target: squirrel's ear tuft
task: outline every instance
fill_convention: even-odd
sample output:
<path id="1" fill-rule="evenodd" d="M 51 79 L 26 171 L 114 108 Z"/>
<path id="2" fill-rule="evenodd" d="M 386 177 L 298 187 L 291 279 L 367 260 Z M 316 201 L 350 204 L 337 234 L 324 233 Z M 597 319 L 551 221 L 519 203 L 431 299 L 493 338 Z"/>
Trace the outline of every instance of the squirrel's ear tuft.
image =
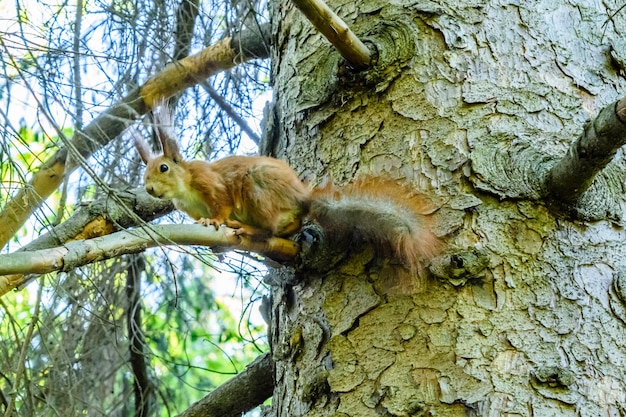
<path id="1" fill-rule="evenodd" d="M 153 116 L 153 123 L 156 134 L 162 146 L 164 155 L 177 163 L 183 159 L 178 146 L 174 137 L 173 130 L 172 113 L 165 100 L 159 100 L 156 104 L 152 112 Z"/>
<path id="2" fill-rule="evenodd" d="M 132 134 L 133 140 L 134 145 L 138 152 L 144 164 L 147 164 L 153 157 L 152 153 L 148 145 L 139 132 L 136 128 Z"/>

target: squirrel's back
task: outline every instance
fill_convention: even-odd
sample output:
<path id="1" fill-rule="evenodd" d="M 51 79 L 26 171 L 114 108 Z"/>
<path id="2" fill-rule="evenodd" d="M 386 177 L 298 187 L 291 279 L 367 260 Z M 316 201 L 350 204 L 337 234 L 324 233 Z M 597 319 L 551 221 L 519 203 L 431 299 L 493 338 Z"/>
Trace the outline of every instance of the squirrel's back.
<path id="1" fill-rule="evenodd" d="M 424 214 L 426 206 L 423 200 L 416 196 L 407 188 L 392 181 L 376 179 L 364 179 L 340 188 L 327 187 L 316 190 L 312 193 L 309 217 L 318 222 L 331 240 L 337 239 L 351 241 L 366 241 L 372 243 L 378 250 L 395 257 L 412 271 L 416 271 L 424 261 L 433 257 L 438 250 L 438 240 L 430 230 L 428 216 Z"/>
<path id="2" fill-rule="evenodd" d="M 307 210 L 310 190 L 298 177 L 291 167 L 284 161 L 264 156 L 230 156 L 209 164 L 213 170 L 220 172 L 220 176 L 228 191 L 229 199 L 228 203 L 232 208 L 230 216 L 233 220 L 271 232 L 274 236 L 287 236 L 293 234 L 300 228 L 302 219 Z"/>

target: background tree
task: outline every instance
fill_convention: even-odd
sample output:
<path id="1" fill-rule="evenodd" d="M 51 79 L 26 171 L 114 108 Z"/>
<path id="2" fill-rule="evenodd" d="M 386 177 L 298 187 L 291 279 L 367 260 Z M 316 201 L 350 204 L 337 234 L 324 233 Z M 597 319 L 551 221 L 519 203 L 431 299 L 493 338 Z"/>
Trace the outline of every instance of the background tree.
<path id="1" fill-rule="evenodd" d="M 0 158 L 2 169 L 2 233 L 7 254 L 28 243 L 30 248 L 55 246 L 66 241 L 100 234 L 138 222 L 140 214 L 147 220 L 171 211 L 169 205 L 154 207 L 154 200 L 144 213 L 132 212 L 141 202 L 129 188 L 141 184 L 141 168 L 128 136 L 115 138 L 147 106 L 137 100 L 138 85 L 163 85 L 163 78 L 152 78 L 166 65 L 243 29 L 245 23 L 257 29 L 263 18 L 254 4 L 227 4 L 187 1 L 166 3 L 118 2 L 79 2 L 75 4 L 15 3 L 16 11 L 4 3 L 9 18 L 1 25 L 3 124 Z M 239 370 L 266 348 L 259 331 L 261 319 L 249 320 L 261 283 L 259 265 L 243 257 L 215 267 L 216 259 L 209 251 L 173 248 L 140 256 L 127 256 L 73 270 L 2 299 L 0 408 L 4 415 L 175 415 Z M 180 133 L 194 139 L 183 142 L 188 154 L 203 157 L 228 154 L 240 148 L 240 142 L 254 139 L 253 130 L 243 122 L 252 115 L 252 102 L 263 90 L 268 65 L 259 60 L 206 81 L 198 88 L 178 93 Z M 30 215 L 30 221 L 16 234 L 14 226 Z M 177 214 L 163 222 L 180 223 L 184 219 Z M 53 193 L 38 210 L 42 195 Z M 133 116 L 120 123 L 120 117 L 128 112 Z M 237 120 L 228 116 L 224 109 L 240 116 Z M 209 121 L 199 124 L 188 115 Z M 237 112 L 232 112 L 230 101 L 237 104 Z M 58 187 L 65 171 L 68 180 Z"/>
<path id="2" fill-rule="evenodd" d="M 305 245 L 303 264 L 295 278 L 274 273 L 270 311 L 272 356 L 275 363 L 274 401 L 266 413 L 274 415 L 620 415 L 626 407 L 625 377 L 620 367 L 625 358 L 622 223 L 624 170 L 621 152 L 604 168 L 624 139 L 625 101 L 614 104 L 624 93 L 624 15 L 620 4 L 561 3 L 499 4 L 398 2 L 382 4 L 365 0 L 357 3 L 328 3 L 347 21 L 375 58 L 368 68 L 356 73 L 299 12 L 286 2 L 270 3 L 273 106 L 266 111 L 264 152 L 288 159 L 305 179 L 317 183 L 328 177 L 341 184 L 364 175 L 400 178 L 426 195 L 446 250 L 416 277 L 409 279 L 402 268 L 375 255 L 371 248 L 353 244 L 325 254 L 315 242 Z M 143 102 L 134 110 L 140 114 L 153 103 L 144 84 L 133 97 Z M 5 380 L 19 387 L 23 364 Z M 143 396 L 135 400 L 136 414 L 143 412 Z M 132 306 L 136 296 L 130 290 L 126 298 Z M 142 345 L 142 337 L 129 337 L 130 342 Z M 104 293 L 92 277 L 97 296 Z M 73 301 L 56 305 L 80 306 Z M 25 337 L 14 329 L 15 339 Z M 149 393 L 149 387 L 134 390 Z"/>

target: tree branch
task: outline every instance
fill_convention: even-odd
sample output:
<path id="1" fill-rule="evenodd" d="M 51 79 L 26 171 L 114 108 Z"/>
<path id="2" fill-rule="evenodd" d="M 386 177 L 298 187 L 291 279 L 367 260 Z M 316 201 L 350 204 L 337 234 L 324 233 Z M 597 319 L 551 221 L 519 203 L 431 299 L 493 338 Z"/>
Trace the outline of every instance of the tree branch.
<path id="1" fill-rule="evenodd" d="M 555 165 L 551 169 L 546 178 L 546 187 L 547 195 L 554 200 L 567 205 L 575 203 L 588 188 L 597 174 L 613 159 L 618 149 L 626 143 L 626 98 L 625 98 L 602 109 L 597 117 L 591 122 L 586 125 L 582 134 L 578 139 L 569 149 L 566 155 Z"/>
<path id="2" fill-rule="evenodd" d="M 172 56 L 172 60 L 177 61 L 189 55 L 195 24 L 199 11 L 199 0 L 181 0 L 176 11 L 176 22 L 174 44 L 174 48 Z M 179 91 L 169 100 L 169 105 L 172 110 L 176 107 L 178 102 L 184 91 Z"/>
<path id="3" fill-rule="evenodd" d="M 42 274 L 57 271 L 67 271 L 94 262 L 119 256 L 123 254 L 137 253 L 151 247 L 170 245 L 191 245 L 217 247 L 243 250 L 258 253 L 279 261 L 293 260 L 299 251 L 298 245 L 290 240 L 274 237 L 261 241 L 245 236 L 236 236 L 236 230 L 223 227 L 218 230 L 197 224 L 177 224 L 145 227 L 141 229 L 126 230 L 93 239 L 73 241 L 59 247 L 30 251 L 17 252 L 0 256 L 0 296 L 21 284 L 12 282 L 2 275 L 31 273 Z"/>
<path id="4" fill-rule="evenodd" d="M 292 0 L 296 6 L 309 20 L 322 35 L 328 39 L 331 43 L 350 64 L 355 68 L 361 70 L 370 66 L 372 61 L 370 50 L 356 36 L 342 19 L 338 16 L 325 4 L 323 0 Z"/>
<path id="5" fill-rule="evenodd" d="M 100 196 L 87 205 L 82 205 L 65 221 L 23 247 L 19 251 L 30 251 L 55 247 L 72 240 L 84 240 L 106 235 L 119 230 L 137 226 L 153 220 L 171 212 L 174 208 L 172 201 L 157 199 L 151 196 L 142 187 L 129 190 L 112 190 L 114 196 L 109 194 Z"/>
<path id="6" fill-rule="evenodd" d="M 181 0 L 176 12 L 176 17 L 175 42 L 173 56 L 174 60 L 178 60 L 183 58 L 189 54 L 195 23 L 197 17 L 199 12 L 199 0 Z"/>
<path id="7" fill-rule="evenodd" d="M 35 304 L 35 308 L 25 337 L 23 341 L 18 362 L 18 369 L 16 370 L 10 399 L 4 414 L 7 417 L 11 416 L 19 395 L 21 379 L 26 368 L 26 363 L 27 361 L 26 356 L 33 337 L 34 328 L 39 324 L 39 318 L 43 289 L 43 285 L 40 285 L 38 289 Z"/>
<path id="8" fill-rule="evenodd" d="M 274 384 L 273 375 L 274 364 L 269 353 L 265 353 L 259 357 L 242 372 L 220 386 L 182 413 L 177 417 L 209 417 L 213 416 L 226 417 L 237 417 L 261 404 L 273 395 Z"/>
<path id="9" fill-rule="evenodd" d="M 141 286 L 140 271 L 144 269 L 144 265 L 143 258 L 139 256 L 133 256 L 127 274 L 126 293 L 128 301 L 127 312 L 127 329 L 129 344 L 130 358 L 129 360 L 133 374 L 133 379 L 135 403 L 135 417 L 149 417 L 151 408 L 153 394 L 153 386 L 148 376 L 148 371 L 144 352 L 145 340 L 142 328 L 142 308 L 140 296 Z"/>
<path id="10" fill-rule="evenodd" d="M 174 208 L 171 201 L 156 199 L 148 195 L 142 187 L 134 190 L 125 191 L 121 190 L 113 190 L 116 196 L 106 195 L 100 197 L 89 204 L 80 207 L 64 222 L 56 226 L 21 248 L 18 252 L 39 250 L 52 248 L 73 240 L 84 240 L 106 235 L 125 228 L 138 226 L 171 212 Z M 32 275 L 14 274 L 0 278 L 0 282 L 4 282 L 7 291 L 20 286 L 24 286 L 37 276 Z M 0 285 L 0 296 L 3 295 L 1 283 Z"/>
<path id="11" fill-rule="evenodd" d="M 258 146 L 261 140 L 259 136 L 254 131 L 246 122 L 220 94 L 207 82 L 205 81 L 199 83 L 214 101 L 240 128 L 249 138 L 251 140 Z"/>
<path id="12" fill-rule="evenodd" d="M 195 54 L 168 65 L 162 71 L 146 81 L 144 85 L 133 91 L 116 103 L 86 126 L 84 130 L 76 132 L 68 145 L 83 157 L 87 158 L 122 133 L 129 124 L 148 111 L 158 99 L 171 97 L 175 93 L 195 84 L 210 76 L 251 59 L 268 57 L 267 48 L 269 28 L 265 26 L 255 31 L 245 31 L 230 38 L 225 39 Z M 29 217 L 60 184 L 63 178 L 71 173 L 76 167 L 66 166 L 67 148 L 62 148 L 46 161 L 23 187 L 4 207 L 0 215 L 0 247 L 4 246 Z"/>

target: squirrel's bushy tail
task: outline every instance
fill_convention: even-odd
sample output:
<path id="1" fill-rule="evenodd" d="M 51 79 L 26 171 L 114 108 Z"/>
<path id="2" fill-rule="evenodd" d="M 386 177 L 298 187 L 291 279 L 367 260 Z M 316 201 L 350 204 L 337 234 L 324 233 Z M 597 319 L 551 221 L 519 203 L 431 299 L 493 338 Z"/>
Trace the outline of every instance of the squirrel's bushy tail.
<path id="1" fill-rule="evenodd" d="M 366 241 L 371 242 L 382 255 L 391 255 L 413 272 L 435 255 L 438 249 L 439 241 L 429 229 L 429 218 L 424 212 L 426 208 L 425 202 L 405 187 L 390 181 L 374 180 L 361 180 L 341 188 L 327 187 L 314 190 L 311 197 L 309 217 L 318 222 L 330 240 L 343 242 Z"/>

